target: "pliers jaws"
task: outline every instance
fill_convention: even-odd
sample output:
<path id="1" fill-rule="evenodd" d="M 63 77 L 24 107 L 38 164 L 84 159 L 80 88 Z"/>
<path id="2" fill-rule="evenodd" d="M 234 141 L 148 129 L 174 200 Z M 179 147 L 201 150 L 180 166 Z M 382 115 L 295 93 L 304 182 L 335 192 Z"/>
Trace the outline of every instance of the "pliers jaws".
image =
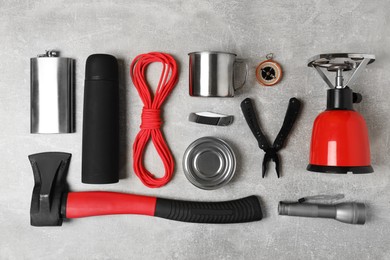
<path id="1" fill-rule="evenodd" d="M 264 178 L 267 171 L 267 168 L 268 164 L 271 160 L 274 161 L 275 165 L 275 170 L 278 178 L 280 178 L 280 171 L 279 173 L 280 167 L 280 163 L 279 156 L 277 152 L 274 148 L 271 148 L 267 149 L 263 159 L 262 168 L 262 178 Z"/>

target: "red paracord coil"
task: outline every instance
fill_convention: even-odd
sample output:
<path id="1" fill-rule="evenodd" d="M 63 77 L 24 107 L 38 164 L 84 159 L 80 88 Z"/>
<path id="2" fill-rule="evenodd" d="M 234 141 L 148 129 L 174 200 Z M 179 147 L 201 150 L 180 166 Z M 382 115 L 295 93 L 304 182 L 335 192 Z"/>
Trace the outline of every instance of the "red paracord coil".
<path id="1" fill-rule="evenodd" d="M 142 110 L 140 131 L 137 135 L 133 145 L 133 168 L 136 174 L 145 186 L 152 188 L 157 188 L 163 186 L 169 182 L 172 177 L 174 166 L 174 161 L 168 146 L 165 141 L 161 132 L 160 127 L 162 123 L 160 116 L 160 109 L 164 101 L 170 93 L 178 81 L 178 71 L 177 64 L 174 58 L 168 54 L 156 52 L 138 55 L 131 64 L 130 69 L 130 76 L 143 102 L 144 106 Z M 165 173 L 163 177 L 157 178 L 144 167 L 143 162 L 143 158 L 145 147 L 148 142 L 150 137 L 164 165 Z M 154 98 L 152 98 L 146 78 L 146 70 L 148 65 L 155 62 L 161 62 L 163 66 L 162 72 L 160 78 Z"/>

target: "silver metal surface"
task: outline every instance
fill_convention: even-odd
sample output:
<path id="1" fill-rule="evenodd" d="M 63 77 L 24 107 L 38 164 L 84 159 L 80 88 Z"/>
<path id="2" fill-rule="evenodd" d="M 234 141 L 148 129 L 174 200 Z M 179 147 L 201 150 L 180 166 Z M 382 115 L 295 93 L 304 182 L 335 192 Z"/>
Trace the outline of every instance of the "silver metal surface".
<path id="1" fill-rule="evenodd" d="M 215 97 L 234 97 L 234 91 L 244 86 L 248 73 L 248 65 L 244 60 L 236 59 L 236 54 L 226 52 L 203 51 L 199 52 L 195 52 L 189 53 L 189 92 L 190 96 Z M 234 77 L 235 63 L 245 63 L 246 71 L 244 79 L 240 86 L 236 87 Z"/>
<path id="2" fill-rule="evenodd" d="M 204 124 L 222 126 L 226 126 L 231 125 L 234 119 L 234 116 L 230 115 L 226 115 L 212 112 L 199 112 L 195 113 L 190 113 L 189 117 L 189 121 L 197 123 Z"/>
<path id="3" fill-rule="evenodd" d="M 335 88 L 342 88 L 343 86 L 344 80 L 343 75 L 343 71 L 342 69 L 338 69 L 336 72 L 336 83 Z"/>
<path id="4" fill-rule="evenodd" d="M 347 53 L 330 53 L 328 54 L 322 54 L 316 55 L 312 57 L 308 60 L 308 67 L 312 67 L 315 63 L 317 67 L 320 63 L 321 64 L 325 67 L 329 64 L 331 64 L 327 66 L 329 66 L 333 63 L 337 62 L 337 58 L 342 60 L 338 60 L 338 63 L 344 63 L 344 61 L 348 61 L 352 63 L 360 62 L 364 59 L 369 59 L 369 64 L 373 63 L 375 60 L 375 55 L 371 54 L 367 54 Z"/>
<path id="5" fill-rule="evenodd" d="M 303 203 L 295 203 L 279 202 L 278 209 L 279 215 L 298 216 L 304 217 L 321 218 L 329 218 L 337 220 L 344 223 L 352 224 L 356 224 L 363 225 L 366 220 L 366 207 L 364 203 L 348 202 L 341 203 L 335 204 L 325 204 Z"/>
<path id="6" fill-rule="evenodd" d="M 361 74 L 364 69 L 368 64 L 372 63 L 373 62 L 369 59 L 364 59 L 356 68 L 351 76 L 347 82 L 346 85 L 353 85 L 353 84 L 356 80 L 357 77 Z"/>
<path id="7" fill-rule="evenodd" d="M 323 54 L 317 55 L 309 59 L 308 64 L 309 67 L 314 67 L 322 78 L 330 88 L 342 88 L 353 85 L 356 79 L 361 73 L 367 65 L 373 63 L 375 60 L 375 55 L 369 54 L 363 54 L 341 53 L 332 53 L 328 54 Z M 330 72 L 336 72 L 335 84 L 333 85 L 322 69 L 323 68 Z M 346 82 L 341 72 L 353 70 L 352 74 Z"/>
<path id="8" fill-rule="evenodd" d="M 324 81 L 325 81 L 329 88 L 334 88 L 334 86 L 325 74 L 321 69 L 321 67 L 315 66 L 313 66 L 319 74 Z"/>
<path id="9" fill-rule="evenodd" d="M 198 139 L 189 145 L 184 154 L 183 161 L 183 167 L 185 175 L 192 184 L 199 188 L 207 190 L 211 190 L 219 188 L 225 185 L 233 178 L 236 167 L 236 158 L 234 153 L 230 146 L 224 141 L 218 138 L 212 137 L 204 137 L 199 139 Z"/>
<path id="10" fill-rule="evenodd" d="M 31 79 L 31 112 L 30 110 L 31 122 L 30 129 L 31 133 L 70 133 L 74 132 L 74 97 L 73 60 L 70 58 L 57 57 L 59 52 L 53 51 L 47 51 L 46 54 L 30 59 Z"/>
<path id="11" fill-rule="evenodd" d="M 266 55 L 266 59 L 268 60 L 273 59 L 273 55 L 274 57 L 273 53 L 270 53 Z"/>
<path id="12" fill-rule="evenodd" d="M 59 57 L 59 52 L 54 50 L 48 50 L 44 53 L 46 54 L 38 54 L 37 57 Z"/>

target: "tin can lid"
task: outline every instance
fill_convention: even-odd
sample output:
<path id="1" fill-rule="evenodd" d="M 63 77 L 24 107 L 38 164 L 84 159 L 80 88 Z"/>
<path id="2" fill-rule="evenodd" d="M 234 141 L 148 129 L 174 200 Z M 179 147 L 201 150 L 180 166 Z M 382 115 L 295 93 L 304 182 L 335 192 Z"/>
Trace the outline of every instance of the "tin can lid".
<path id="1" fill-rule="evenodd" d="M 213 137 L 203 137 L 192 142 L 184 153 L 183 162 L 183 167 L 185 175 L 192 184 L 199 188 L 207 190 L 211 190 L 219 188 L 225 185 L 233 178 L 236 167 L 236 157 L 231 147 L 226 142 L 221 139 Z"/>

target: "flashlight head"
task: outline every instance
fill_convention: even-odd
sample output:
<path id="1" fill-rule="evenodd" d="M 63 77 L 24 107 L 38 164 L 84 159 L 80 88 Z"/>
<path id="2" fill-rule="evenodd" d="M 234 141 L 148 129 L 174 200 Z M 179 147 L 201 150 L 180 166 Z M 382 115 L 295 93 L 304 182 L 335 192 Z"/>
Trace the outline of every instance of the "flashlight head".
<path id="1" fill-rule="evenodd" d="M 365 223 L 366 217 L 366 207 L 364 203 L 357 203 L 354 202 L 350 203 L 344 203 L 336 204 L 336 215 L 335 219 L 341 222 L 352 224 L 358 224 L 362 225 Z"/>

